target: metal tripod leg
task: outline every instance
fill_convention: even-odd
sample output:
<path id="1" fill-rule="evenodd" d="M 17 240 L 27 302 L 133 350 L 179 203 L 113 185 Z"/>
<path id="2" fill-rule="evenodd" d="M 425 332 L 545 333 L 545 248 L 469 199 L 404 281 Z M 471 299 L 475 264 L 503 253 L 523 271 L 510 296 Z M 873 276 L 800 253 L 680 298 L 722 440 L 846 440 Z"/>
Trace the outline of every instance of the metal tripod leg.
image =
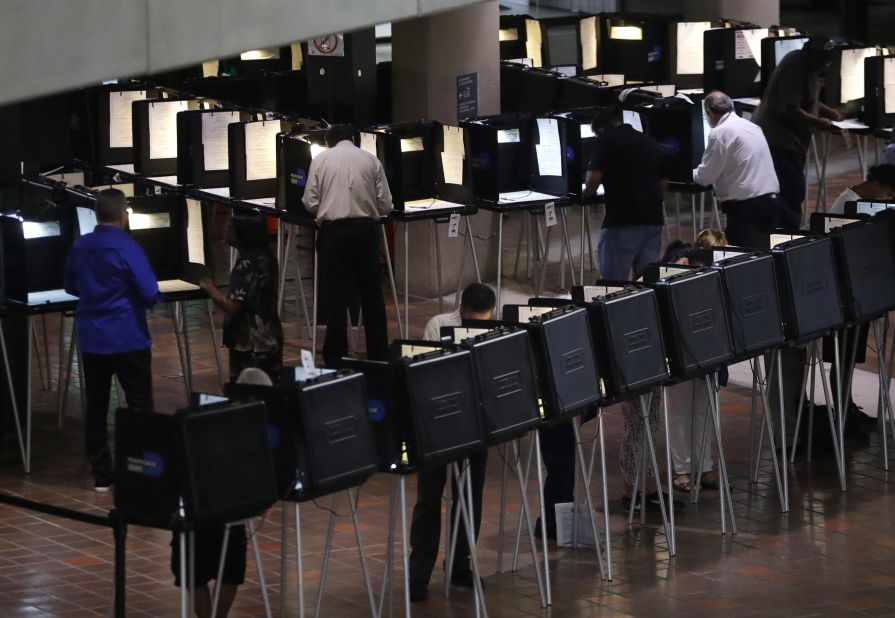
<path id="1" fill-rule="evenodd" d="M 400 337 L 405 338 L 409 336 L 405 330 L 401 315 L 401 308 L 399 302 L 393 266 L 389 249 L 387 235 L 384 226 L 380 226 L 383 240 L 384 250 L 386 261 L 387 270 L 390 282 L 398 327 Z"/>
<path id="2" fill-rule="evenodd" d="M 357 512 L 357 502 L 354 488 L 349 488 L 348 494 L 351 511 L 351 515 L 353 524 L 364 581 L 368 596 L 368 600 L 371 611 L 371 616 L 377 618 L 376 608 L 367 557 L 365 550 L 361 531 L 361 527 Z"/>
<path id="3" fill-rule="evenodd" d="M 789 508 L 788 491 L 788 469 L 785 464 L 785 449 L 780 452 L 784 462 L 778 460 L 772 418 L 772 410 L 770 405 L 768 393 L 769 375 L 773 374 L 780 350 L 777 350 L 766 373 L 763 368 L 764 359 L 759 357 L 755 361 L 755 370 L 761 389 L 761 397 L 763 412 L 763 424 L 767 432 L 769 444 L 778 491 L 778 496 L 782 512 L 788 512 Z M 761 455 L 759 450 L 759 461 Z"/>
<path id="4" fill-rule="evenodd" d="M 720 409 L 714 377 L 715 373 L 705 376 L 705 383 L 709 399 L 710 408 L 714 429 L 719 465 L 721 491 L 720 492 L 722 534 L 726 534 L 725 501 L 729 514 L 732 534 L 737 533 L 733 504 L 730 492 L 730 484 L 723 449 L 720 421 Z"/>
<path id="5" fill-rule="evenodd" d="M 880 413 L 885 415 L 883 417 L 882 432 L 886 432 L 885 420 L 888 419 L 891 429 L 895 434 L 895 415 L 893 415 L 891 398 L 886 377 L 889 371 L 889 366 L 886 362 L 883 354 L 880 353 L 878 373 L 883 404 L 880 409 Z M 881 330 L 879 320 L 873 323 L 875 341 L 878 349 L 884 349 L 885 335 Z M 886 461 L 886 469 L 888 469 L 888 461 Z"/>
<path id="6" fill-rule="evenodd" d="M 520 512 L 518 517 L 516 539 L 511 571 L 515 573 L 518 569 L 522 534 L 525 512 Z M 536 450 L 535 441 L 537 436 L 533 431 L 530 435 L 531 441 L 523 477 L 526 488 L 530 477 L 531 468 Z M 542 486 L 539 485 L 539 496 L 543 494 Z"/>
<path id="7" fill-rule="evenodd" d="M 217 572 L 213 594 L 211 616 L 217 616 L 217 612 L 222 584 L 222 580 L 231 530 L 231 524 L 227 523 L 225 527 L 221 550 L 219 557 Z"/>
<path id="8" fill-rule="evenodd" d="M 537 581 L 538 581 L 542 607 L 548 607 L 548 599 L 547 592 L 550 588 L 550 583 L 549 579 L 545 580 L 542 572 L 535 533 L 535 523 L 531 517 L 531 513 L 527 496 L 527 483 L 524 477 L 519 454 L 519 439 L 512 441 L 513 452 L 515 460 L 515 470 L 519 484 L 521 504 L 529 537 L 533 562 Z M 539 487 L 539 492 L 542 497 L 543 489 Z M 549 558 L 545 553 L 544 557 L 545 561 Z"/>
<path id="9" fill-rule="evenodd" d="M 223 366 L 222 356 L 219 343 L 218 344 L 217 330 L 214 317 L 213 302 L 208 298 L 206 305 L 211 335 L 212 347 L 214 354 L 220 382 L 222 390 L 226 382 L 226 378 Z"/>
<path id="10" fill-rule="evenodd" d="M 456 462 L 452 464 L 455 479 L 457 483 L 459 502 L 458 509 L 462 517 L 470 553 L 470 562 L 476 599 L 476 616 L 487 618 L 488 614 L 485 602 L 476 548 L 471 479 L 469 472 L 469 464 L 468 460 L 464 460 L 467 471 L 461 474 L 460 465 Z"/>
<path id="11" fill-rule="evenodd" d="M 501 284 L 502 272 L 502 255 L 503 233 L 503 217 L 502 213 L 498 213 L 498 237 L 497 258 L 496 299 L 496 309 L 499 316 L 502 309 L 501 298 L 502 282 Z"/>
<path id="12" fill-rule="evenodd" d="M 333 501 L 331 506 L 321 569 L 320 574 L 320 579 L 318 584 L 315 608 L 315 618 L 319 617 L 322 606 L 322 602 L 328 570 L 334 532 L 336 515 L 340 496 L 340 492 L 333 495 Z"/>
<path id="13" fill-rule="evenodd" d="M 187 369 L 187 364 L 184 355 L 184 347 L 181 339 L 180 320 L 178 316 L 179 302 L 174 302 L 171 306 L 172 323 L 174 331 L 182 371 L 185 390 L 185 395 L 188 403 L 190 398 L 191 388 L 190 381 Z"/>
<path id="14" fill-rule="evenodd" d="M 587 467 L 585 461 L 581 438 L 580 425 L 580 417 L 577 417 L 572 420 L 573 430 L 576 443 L 576 457 L 579 467 L 585 494 L 585 500 L 594 538 L 595 551 L 602 579 L 607 579 L 606 570 L 604 566 L 602 552 L 600 548 L 600 542 L 598 528 L 596 522 L 590 489 L 590 479 L 587 473 Z M 608 536 L 605 540 L 608 546 L 609 541 Z M 573 529 L 577 534 L 577 525 Z M 577 505 L 573 503 L 573 506 L 577 509 Z"/>
<path id="15" fill-rule="evenodd" d="M 0 320 L 0 352 L 2 352 L 2 357 L 4 369 L 10 401 L 11 409 L 16 429 L 17 438 L 24 468 L 27 474 L 29 463 L 22 431 L 18 410 L 18 405 L 12 375 L 5 338 L 4 330 L 5 324 Z"/>
<path id="16" fill-rule="evenodd" d="M 296 542 L 296 564 L 298 583 L 298 614 L 300 618 L 304 618 L 305 613 L 304 604 L 304 580 L 302 550 L 301 517 L 300 508 L 300 503 L 296 501 L 294 504 L 295 510 Z"/>
<path id="17" fill-rule="evenodd" d="M 251 539 L 256 565 L 265 611 L 266 618 L 272 618 L 272 614 L 264 572 L 256 531 L 253 521 L 250 519 L 245 521 L 247 532 Z"/>
<path id="18" fill-rule="evenodd" d="M 285 293 L 285 289 L 293 239 L 293 226 L 285 224 L 281 221 L 279 226 L 278 235 L 285 234 L 285 244 L 280 256 L 280 269 L 278 286 L 277 307 L 277 311 L 279 315 L 283 315 L 283 309 Z M 285 233 L 283 229 L 285 226 Z"/>

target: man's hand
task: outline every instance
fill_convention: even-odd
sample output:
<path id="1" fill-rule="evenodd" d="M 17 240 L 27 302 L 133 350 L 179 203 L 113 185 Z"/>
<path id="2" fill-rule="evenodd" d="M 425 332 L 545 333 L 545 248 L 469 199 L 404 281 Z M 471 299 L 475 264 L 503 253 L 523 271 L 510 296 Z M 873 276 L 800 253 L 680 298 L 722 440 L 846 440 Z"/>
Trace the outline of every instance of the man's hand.
<path id="1" fill-rule="evenodd" d="M 200 289 L 204 291 L 208 291 L 209 287 L 214 287 L 213 281 L 210 277 L 206 276 L 200 279 L 199 284 Z"/>
<path id="2" fill-rule="evenodd" d="M 819 121 L 818 126 L 821 130 L 835 135 L 839 135 L 843 133 L 843 130 L 835 125 L 834 125 L 832 120 L 828 118 L 821 118 Z"/>

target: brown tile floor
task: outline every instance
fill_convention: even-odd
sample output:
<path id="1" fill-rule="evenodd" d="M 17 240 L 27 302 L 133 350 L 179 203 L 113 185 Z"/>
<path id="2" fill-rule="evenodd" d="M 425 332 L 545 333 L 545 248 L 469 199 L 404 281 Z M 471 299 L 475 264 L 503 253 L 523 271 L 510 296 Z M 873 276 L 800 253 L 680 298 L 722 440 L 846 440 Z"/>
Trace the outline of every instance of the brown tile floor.
<path id="1" fill-rule="evenodd" d="M 490 458 L 480 550 L 489 615 L 499 617 L 536 616 L 712 615 L 798 616 L 819 615 L 895 615 L 895 493 L 883 467 L 879 437 L 872 435 L 869 446 L 848 449 L 848 493 L 839 492 L 833 461 L 821 457 L 791 466 L 790 513 L 780 514 L 772 472 L 766 460 L 757 484 L 748 483 L 750 412 L 749 392 L 735 386 L 722 391 L 723 432 L 739 534 L 720 535 L 717 492 L 707 492 L 678 517 L 678 555 L 669 559 L 665 536 L 657 516 L 629 527 L 620 507 L 621 486 L 616 461 L 621 422 L 617 408 L 606 412 L 614 581 L 601 581 L 592 552 L 552 549 L 553 607 L 541 610 L 530 556 L 523 551 L 517 573 L 508 572 L 512 559 L 511 541 L 504 544 L 503 573 L 497 573 L 500 457 L 495 451 Z M 111 603 L 113 546 L 111 531 L 0 505 L 0 616 L 105 616 Z M 35 377 L 34 472 L 25 478 L 12 441 L 0 451 L 0 490 L 44 502 L 102 515 L 112 506 L 112 496 L 94 494 L 82 452 L 78 391 L 73 389 L 62 429 L 56 429 L 55 392 L 43 390 Z M 128 537 L 128 616 L 178 616 L 179 597 L 168 569 L 170 532 L 132 527 Z M 368 613 L 350 520 L 344 499 L 339 507 L 334 549 L 324 602 L 323 615 L 362 616 Z M 376 475 L 361 488 L 359 506 L 376 594 L 384 573 L 390 476 Z M 183 404 L 184 392 L 170 322 L 163 309 L 152 314 L 156 405 L 170 411 Z M 305 606 L 311 609 L 319 576 L 329 506 L 325 500 L 303 506 Z M 195 302 L 190 308 L 195 388 L 217 391 L 218 383 L 203 305 Z M 281 508 L 278 504 L 259 523 L 258 538 L 274 609 L 279 607 Z M 438 595 L 443 577 L 437 571 L 430 586 L 430 601 L 413 606 L 418 616 L 470 616 L 475 612 L 470 592 L 453 588 L 449 601 Z M 252 616 L 264 613 L 257 572 L 250 558 L 247 584 L 241 588 L 232 616 Z M 295 616 L 298 604 L 294 558 L 294 527 L 290 525 L 286 595 L 286 612 Z M 287 303 L 288 359 L 297 359 L 302 340 L 297 340 L 293 303 Z M 413 326 L 418 332 L 435 306 L 421 301 L 413 303 Z M 858 179 L 851 164 L 831 182 L 831 196 Z M 507 505 L 508 538 L 513 537 L 520 502 L 511 489 Z M 408 502 L 412 504 L 416 482 L 408 478 Z M 401 598 L 396 590 L 396 612 Z"/>

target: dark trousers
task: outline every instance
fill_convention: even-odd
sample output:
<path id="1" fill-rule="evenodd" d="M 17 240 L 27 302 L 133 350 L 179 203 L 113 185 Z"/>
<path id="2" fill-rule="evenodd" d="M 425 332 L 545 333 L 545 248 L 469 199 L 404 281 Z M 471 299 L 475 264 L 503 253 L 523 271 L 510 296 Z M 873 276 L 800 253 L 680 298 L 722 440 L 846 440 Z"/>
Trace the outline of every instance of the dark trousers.
<path id="1" fill-rule="evenodd" d="M 756 248 L 760 246 L 760 239 L 773 231 L 777 224 L 778 214 L 784 207 L 781 199 L 769 196 L 761 196 L 747 200 L 732 202 L 723 202 L 722 208 L 727 218 L 727 225 L 725 232 L 729 243 L 736 246 Z"/>
<path id="2" fill-rule="evenodd" d="M 258 368 L 265 372 L 275 384 L 279 381 L 280 374 L 282 370 L 282 350 L 276 352 L 266 353 L 245 352 L 230 349 L 229 358 L 230 380 L 235 383 L 242 371 L 247 368 Z"/>
<path id="3" fill-rule="evenodd" d="M 413 510 L 410 540 L 412 550 L 409 561 L 410 581 L 428 583 L 437 559 L 441 533 L 441 500 L 449 470 L 447 466 L 434 466 L 421 469 L 418 474 L 417 500 Z M 472 488 L 473 514 L 476 540 L 481 527 L 482 499 L 487 459 L 487 451 L 469 456 Z M 469 569 L 469 548 L 464 524 L 461 516 L 457 537 L 453 571 L 459 572 Z M 453 523 L 459 502 L 455 498 L 451 514 Z M 456 496 L 457 486 L 452 484 Z"/>
<path id="4" fill-rule="evenodd" d="M 778 226 L 788 232 L 796 232 L 800 228 L 802 215 L 802 204 L 806 196 L 806 185 L 805 168 L 807 156 L 806 152 L 787 149 L 769 148 L 780 187 L 780 197 L 783 203 L 778 216 Z"/>
<path id="5" fill-rule="evenodd" d="M 87 456 L 97 480 L 106 481 L 111 480 L 114 471 L 111 453 L 108 444 L 108 432 L 107 419 L 110 397 L 111 380 L 114 374 L 125 393 L 128 409 L 153 410 L 151 359 L 151 348 L 120 354 L 99 354 L 83 353 L 83 362 L 86 400 L 85 427 L 86 448 Z"/>
<path id="6" fill-rule="evenodd" d="M 570 420 L 540 430 L 541 451 L 546 471 L 544 495 L 546 523 L 548 530 L 555 530 L 555 504 L 574 502 L 575 478 L 575 444 L 574 431 Z"/>
<path id="7" fill-rule="evenodd" d="M 320 262 L 320 288 L 327 298 L 329 308 L 326 333 L 323 349 L 324 362 L 327 367 L 338 367 L 340 360 L 348 353 L 347 314 L 352 288 L 359 292 L 366 338 L 367 357 L 372 360 L 386 360 L 388 344 L 387 320 L 382 289 L 383 285 L 379 257 L 379 223 L 367 218 L 326 222 L 320 231 L 317 248 Z"/>

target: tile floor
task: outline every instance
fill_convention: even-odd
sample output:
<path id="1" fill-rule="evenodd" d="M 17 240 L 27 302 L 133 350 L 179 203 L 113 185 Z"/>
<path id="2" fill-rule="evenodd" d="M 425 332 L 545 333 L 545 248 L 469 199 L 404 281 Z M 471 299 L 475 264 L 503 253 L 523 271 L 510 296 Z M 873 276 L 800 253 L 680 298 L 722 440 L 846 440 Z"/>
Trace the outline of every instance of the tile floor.
<path id="1" fill-rule="evenodd" d="M 734 385 L 721 392 L 722 420 L 738 533 L 720 535 L 718 492 L 706 492 L 678 518 L 678 553 L 672 559 L 657 515 L 629 527 L 620 506 L 621 484 L 616 461 L 621 419 L 617 408 L 605 410 L 614 580 L 602 582 L 591 551 L 552 548 L 553 606 L 542 610 L 532 562 L 524 541 L 517 571 L 512 573 L 512 546 L 519 509 L 518 491 L 506 494 L 507 539 L 503 547 L 502 571 L 498 572 L 501 454 L 491 452 L 479 549 L 489 614 L 494 617 L 541 616 L 734 615 L 738 616 L 895 615 L 895 492 L 882 462 L 880 436 L 873 434 L 866 445 L 850 445 L 847 454 L 849 491 L 840 492 L 832 459 L 817 455 L 811 464 L 801 461 L 790 467 L 790 512 L 781 514 L 769 459 L 765 461 L 757 483 L 749 483 L 750 396 L 748 390 Z M 112 531 L 0 505 L 0 616 L 106 616 L 111 602 L 113 557 Z M 112 496 L 94 494 L 83 455 L 77 384 L 68 397 L 63 429 L 56 429 L 55 391 L 43 390 L 35 376 L 34 459 L 32 475 L 25 477 L 12 440 L 0 452 L 0 491 L 101 516 L 112 506 Z M 131 526 L 127 542 L 127 603 L 129 616 L 179 616 L 179 597 L 168 567 L 170 532 Z M 369 614 L 347 503 L 340 504 L 322 615 L 351 617 Z M 377 598 L 384 572 L 391 477 L 378 474 L 361 487 L 358 507 Z M 156 402 L 161 410 L 173 410 L 184 403 L 184 392 L 170 321 L 163 309 L 152 314 Z M 302 506 L 305 609 L 312 612 L 329 510 L 328 499 Z M 280 607 L 280 562 L 282 505 L 276 505 L 258 524 L 257 534 L 274 611 Z M 195 302 L 190 308 L 195 388 L 217 392 L 219 387 L 203 305 Z M 440 593 L 443 578 L 436 569 L 427 602 L 412 605 L 416 616 L 473 616 L 472 594 L 456 587 L 447 600 Z M 257 569 L 250 557 L 247 583 L 240 590 L 231 616 L 256 616 L 264 611 Z M 289 525 L 285 595 L 286 615 L 297 615 L 298 597 L 294 552 L 294 525 Z M 830 195 L 857 181 L 853 156 L 836 149 Z M 300 346 L 308 343 L 297 338 L 294 311 L 287 308 L 287 359 L 297 359 Z M 419 331 L 436 306 L 418 300 L 412 307 L 413 328 Z M 525 282 L 507 285 L 518 294 L 528 294 Z M 408 478 L 408 504 L 414 500 L 415 480 Z M 402 610 L 399 590 L 395 590 L 394 611 Z M 690 229 L 686 222 L 675 231 Z"/>

